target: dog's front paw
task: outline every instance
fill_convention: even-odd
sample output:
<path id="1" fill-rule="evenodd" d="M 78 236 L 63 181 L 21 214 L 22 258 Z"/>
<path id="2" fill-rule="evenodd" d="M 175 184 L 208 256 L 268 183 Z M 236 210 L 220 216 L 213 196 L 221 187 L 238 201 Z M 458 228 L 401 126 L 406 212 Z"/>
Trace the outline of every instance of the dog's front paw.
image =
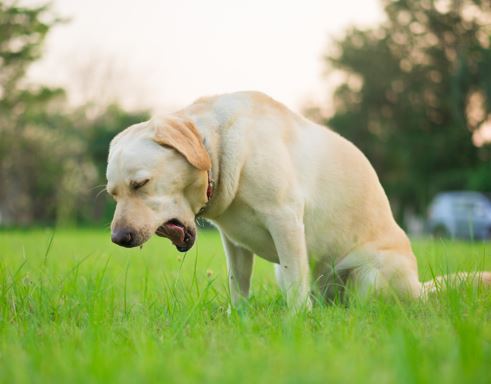
<path id="1" fill-rule="evenodd" d="M 229 304 L 229 305 L 226 312 L 228 316 L 228 317 L 237 316 L 242 318 L 242 317 L 248 313 L 249 309 L 249 303 L 247 299 L 243 299 L 233 304 Z"/>
<path id="2" fill-rule="evenodd" d="M 310 297 L 305 298 L 307 299 L 301 300 L 297 300 L 293 302 L 289 302 L 288 305 L 289 308 L 292 313 L 296 313 L 311 312 L 313 307 L 312 301 Z"/>

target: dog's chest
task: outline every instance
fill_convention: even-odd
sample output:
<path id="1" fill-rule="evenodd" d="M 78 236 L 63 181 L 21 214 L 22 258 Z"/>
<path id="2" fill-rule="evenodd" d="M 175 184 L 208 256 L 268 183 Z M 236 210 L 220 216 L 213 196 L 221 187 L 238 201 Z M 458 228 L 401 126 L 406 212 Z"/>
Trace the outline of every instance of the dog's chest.
<path id="1" fill-rule="evenodd" d="M 269 232 L 262 221 L 252 208 L 243 203 L 236 201 L 230 205 L 228 209 L 219 217 L 213 220 L 224 234 L 234 243 L 253 252 L 255 254 L 263 258 L 272 262 L 278 262 L 278 256 L 271 236 Z"/>

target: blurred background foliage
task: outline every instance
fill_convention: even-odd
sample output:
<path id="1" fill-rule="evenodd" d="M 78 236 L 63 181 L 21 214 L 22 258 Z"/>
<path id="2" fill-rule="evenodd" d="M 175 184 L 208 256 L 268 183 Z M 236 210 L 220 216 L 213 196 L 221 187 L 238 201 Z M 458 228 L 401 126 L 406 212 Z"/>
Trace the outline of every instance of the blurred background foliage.
<path id="1" fill-rule="evenodd" d="M 479 141 L 481 130 L 490 129 L 491 89 L 491 2 L 478 0 L 383 0 L 387 21 L 373 29 L 351 29 L 341 39 L 337 40 L 326 56 L 326 64 L 330 71 L 342 71 L 344 80 L 334 93 L 334 114 L 322 121 L 354 142 L 368 157 L 376 169 L 400 220 L 408 209 L 423 215 L 431 198 L 439 191 L 468 189 L 491 192 L 491 148 Z"/>
<path id="2" fill-rule="evenodd" d="M 68 225 L 98 223 L 107 223 L 110 219 L 110 203 L 104 194 L 99 193 L 104 187 L 104 171 L 109 141 L 121 129 L 149 117 L 146 112 L 127 112 L 116 103 L 94 107 L 94 100 L 77 107 L 69 106 L 64 89 L 28 84 L 25 79 L 28 67 L 41 56 L 46 35 L 55 25 L 63 21 L 56 17 L 48 5 L 26 8 L 13 3 L 8 4 L 0 0 L 0 216 L 0 224 L 15 225 L 32 225 L 53 224 Z"/>
<path id="3" fill-rule="evenodd" d="M 479 132 L 491 123 L 491 3 L 487 0 L 382 0 L 387 20 L 373 29 L 353 28 L 331 44 L 325 56 L 326 73 L 342 79 L 334 92 L 330 115 L 320 113 L 326 106 L 309 109 L 306 113 L 354 142 L 373 163 L 400 219 L 408 209 L 423 215 L 430 199 L 439 191 L 466 189 L 491 191 L 491 147 L 479 139 Z M 109 224 L 112 207 L 104 193 L 99 194 L 105 183 L 104 173 L 109 140 L 121 129 L 148 118 L 148 111 L 127 111 L 116 101 L 87 100 L 83 105 L 71 106 L 64 90 L 26 82 L 26 72 L 30 65 L 41 57 L 46 36 L 55 25 L 64 22 L 55 15 L 49 6 L 24 7 L 15 2 L 0 1 L 0 225 L 18 226 L 51 224 L 68 225 Z"/>

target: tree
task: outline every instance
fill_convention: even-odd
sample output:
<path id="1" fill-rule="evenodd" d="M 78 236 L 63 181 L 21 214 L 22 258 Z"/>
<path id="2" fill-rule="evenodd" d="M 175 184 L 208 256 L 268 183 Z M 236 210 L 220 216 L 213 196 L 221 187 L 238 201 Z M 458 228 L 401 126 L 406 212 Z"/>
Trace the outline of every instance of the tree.
<path id="1" fill-rule="evenodd" d="M 472 142 L 472 134 L 488 117 L 491 107 L 491 3 L 479 0 L 383 0 L 387 21 L 375 28 L 364 30 L 353 28 L 341 39 L 334 43 L 335 49 L 326 56 L 329 69 L 344 72 L 346 81 L 334 92 L 334 115 L 324 122 L 357 144 L 374 164 L 391 199 L 396 202 L 399 218 L 408 206 L 422 213 L 433 195 L 440 190 L 471 188 L 481 190 L 491 190 L 490 148 L 477 148 Z"/>
<path id="2" fill-rule="evenodd" d="M 75 109 L 68 107 L 64 89 L 26 83 L 25 75 L 29 66 L 41 56 L 44 40 L 49 32 L 60 20 L 53 13 L 48 5 L 28 8 L 20 6 L 15 2 L 0 2 L 0 206 L 0 224 L 16 225 L 93 223 L 104 218 L 108 203 L 104 198 L 96 199 L 96 184 L 104 184 L 104 170 L 109 143 L 112 137 L 120 130 L 147 117 L 147 113 L 133 113 L 125 111 L 116 104 L 103 104 L 98 100 L 88 100 L 87 104 Z"/>
<path id="3" fill-rule="evenodd" d="M 57 134 L 54 129 L 45 128 L 62 123 L 62 117 L 51 112 L 56 109 L 64 95 L 63 90 L 26 84 L 24 78 L 29 65 L 41 55 L 43 43 L 48 32 L 59 21 L 46 5 L 32 8 L 23 7 L 14 2 L 0 2 L 0 177 L 2 181 L 0 185 L 0 212 L 2 221 L 28 222 L 34 214 L 44 216 L 53 204 L 43 201 L 44 194 L 49 193 L 45 185 L 50 177 L 56 177 L 56 159 L 49 154 L 53 152 L 53 146 L 46 142 L 52 140 Z M 41 162 L 49 172 L 38 172 Z M 38 204 L 33 204 L 32 196 L 39 198 Z M 36 209 L 44 211 L 36 213 Z"/>

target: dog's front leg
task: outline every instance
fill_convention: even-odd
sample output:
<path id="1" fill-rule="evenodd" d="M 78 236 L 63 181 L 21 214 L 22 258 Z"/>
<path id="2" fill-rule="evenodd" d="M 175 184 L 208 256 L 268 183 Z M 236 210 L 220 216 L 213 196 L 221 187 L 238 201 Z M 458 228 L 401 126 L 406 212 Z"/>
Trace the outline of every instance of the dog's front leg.
<path id="1" fill-rule="evenodd" d="M 270 231 L 278 254 L 280 267 L 278 273 L 281 273 L 282 289 L 285 291 L 288 305 L 292 310 L 296 311 L 304 309 L 310 310 L 312 306 L 310 299 L 309 266 L 305 239 L 304 226 L 302 222 L 296 218 L 280 217 L 270 221 Z"/>
<path id="2" fill-rule="evenodd" d="M 253 253 L 248 250 L 233 243 L 229 240 L 223 232 L 221 232 L 222 243 L 223 243 L 227 259 L 227 264 L 229 283 L 232 304 L 235 308 L 239 304 L 241 300 L 247 299 L 249 296 L 250 284 L 253 266 Z"/>

